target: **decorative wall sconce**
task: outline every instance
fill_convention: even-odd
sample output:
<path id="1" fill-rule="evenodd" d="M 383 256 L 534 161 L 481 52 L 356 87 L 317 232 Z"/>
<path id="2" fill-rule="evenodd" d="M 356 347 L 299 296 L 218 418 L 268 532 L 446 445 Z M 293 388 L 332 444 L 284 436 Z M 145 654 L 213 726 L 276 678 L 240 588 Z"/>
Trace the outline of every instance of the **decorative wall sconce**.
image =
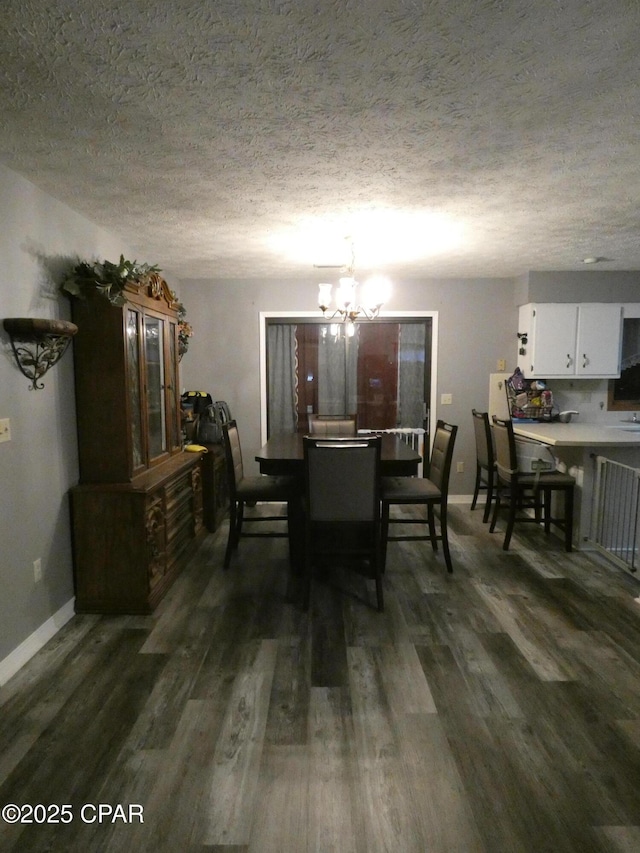
<path id="1" fill-rule="evenodd" d="M 79 328 L 71 322 L 53 319 L 8 318 L 3 320 L 3 326 L 9 335 L 12 349 L 19 369 L 32 383 L 28 390 L 42 389 L 45 384 L 37 382 L 47 371 L 57 363 L 64 354 L 73 336 Z"/>

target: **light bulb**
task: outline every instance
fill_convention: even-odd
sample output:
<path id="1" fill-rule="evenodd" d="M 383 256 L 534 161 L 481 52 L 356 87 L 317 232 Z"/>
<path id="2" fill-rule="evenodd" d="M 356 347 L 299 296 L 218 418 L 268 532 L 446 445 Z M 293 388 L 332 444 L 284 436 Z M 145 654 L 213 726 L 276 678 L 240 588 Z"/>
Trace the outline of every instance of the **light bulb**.
<path id="1" fill-rule="evenodd" d="M 356 283 L 354 278 L 350 277 L 342 277 L 339 281 L 339 287 L 336 296 L 336 303 L 338 308 L 344 311 L 348 311 L 355 301 L 355 287 Z"/>
<path id="2" fill-rule="evenodd" d="M 391 284 L 389 280 L 386 276 L 378 275 L 374 275 L 367 280 L 363 287 L 363 305 L 370 310 L 379 309 L 389 298 L 391 291 Z"/>
<path id="3" fill-rule="evenodd" d="M 318 300 L 318 304 L 321 310 L 324 311 L 330 306 L 331 302 L 331 297 L 332 285 L 329 283 L 319 283 Z"/>

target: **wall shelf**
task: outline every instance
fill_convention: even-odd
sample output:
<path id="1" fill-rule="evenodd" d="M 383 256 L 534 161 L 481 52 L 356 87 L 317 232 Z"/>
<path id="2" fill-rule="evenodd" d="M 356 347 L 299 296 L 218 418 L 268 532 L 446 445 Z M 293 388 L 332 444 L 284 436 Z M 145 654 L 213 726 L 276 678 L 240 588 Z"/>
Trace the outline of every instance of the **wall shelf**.
<path id="1" fill-rule="evenodd" d="M 19 369 L 32 383 L 29 390 L 36 390 L 44 387 L 44 383 L 38 381 L 57 363 L 64 354 L 72 338 L 79 329 L 76 325 L 68 321 L 53 319 L 23 318 L 5 318 L 2 323 L 9 336 L 12 349 Z"/>

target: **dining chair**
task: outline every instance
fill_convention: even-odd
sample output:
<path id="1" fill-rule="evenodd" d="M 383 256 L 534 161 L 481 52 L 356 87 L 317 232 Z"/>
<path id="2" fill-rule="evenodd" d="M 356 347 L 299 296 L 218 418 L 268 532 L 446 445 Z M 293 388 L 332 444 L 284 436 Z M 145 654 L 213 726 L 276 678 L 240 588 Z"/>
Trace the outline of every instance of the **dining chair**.
<path id="1" fill-rule="evenodd" d="M 383 611 L 380 497 L 381 436 L 353 437 L 337 437 L 305 436 L 303 440 L 305 479 L 305 548 L 304 557 L 305 575 L 304 608 L 309 609 L 312 576 L 316 556 L 342 556 L 367 559 L 370 574 L 375 581 L 378 611 Z"/>
<path id="2" fill-rule="evenodd" d="M 309 435 L 336 436 L 355 436 L 357 419 L 355 415 L 346 417 L 342 416 L 322 416 L 315 414 L 309 414 L 308 419 Z"/>
<path id="3" fill-rule="evenodd" d="M 559 471 L 546 471 L 524 472 L 519 467 L 516 441 L 511 420 L 503 420 L 493 416 L 493 435 L 496 459 L 496 496 L 490 528 L 490 532 L 494 532 L 500 510 L 506 502 L 508 509 L 507 526 L 502 548 L 508 550 L 515 523 L 528 523 L 543 524 L 545 533 L 549 533 L 552 524 L 564 532 L 565 551 L 572 551 L 574 494 L 575 478 Z M 552 495 L 555 491 L 564 494 L 564 515 L 559 517 L 552 516 Z"/>
<path id="4" fill-rule="evenodd" d="M 229 493 L 229 530 L 224 562 L 225 570 L 229 567 L 233 551 L 237 549 L 241 537 L 256 537 L 281 538 L 288 537 L 289 517 L 289 503 L 300 499 L 300 484 L 298 478 L 291 476 L 244 476 L 242 453 L 237 423 L 234 419 L 222 425 Z M 258 502 L 267 503 L 287 503 L 287 515 L 260 515 L 245 517 L 244 512 L 245 505 Z M 248 531 L 244 530 L 244 523 L 264 523 L 285 522 L 288 530 Z"/>
<path id="5" fill-rule="evenodd" d="M 434 551 L 437 551 L 437 543 L 441 540 L 448 573 L 453 571 L 448 538 L 447 509 L 449 482 L 454 447 L 458 427 L 438 419 L 436 426 L 433 445 L 429 462 L 427 477 L 383 477 L 381 486 L 382 514 L 383 568 L 386 563 L 387 542 L 392 541 L 413 541 L 430 540 Z M 390 511 L 391 505 L 422 505 L 426 507 L 427 517 L 407 519 L 391 517 Z M 426 524 L 428 528 L 428 534 L 406 535 L 390 535 L 389 530 L 391 524 Z M 435 516 L 435 508 L 438 508 L 440 531 L 436 531 Z"/>
<path id="6" fill-rule="evenodd" d="M 476 478 L 471 506 L 471 510 L 475 509 L 480 490 L 486 490 L 486 498 L 483 516 L 483 523 L 486 523 L 489 519 L 495 486 L 495 461 L 490 421 L 488 413 L 472 409 L 472 413 L 475 437 L 476 453 Z"/>

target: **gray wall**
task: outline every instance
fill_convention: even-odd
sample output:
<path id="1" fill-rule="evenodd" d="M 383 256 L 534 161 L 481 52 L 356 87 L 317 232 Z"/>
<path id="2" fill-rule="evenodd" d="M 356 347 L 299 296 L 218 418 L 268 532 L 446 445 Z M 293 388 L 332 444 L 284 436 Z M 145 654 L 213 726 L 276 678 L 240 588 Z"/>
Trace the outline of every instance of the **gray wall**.
<path id="1" fill-rule="evenodd" d="M 640 272 L 632 271 L 607 271 L 605 263 L 596 269 L 585 269 L 585 271 L 530 271 L 526 279 L 523 289 L 518 291 L 518 305 L 530 302 L 609 302 L 636 303 L 640 302 Z"/>
<path id="2" fill-rule="evenodd" d="M 453 473 L 451 485 L 452 494 L 472 494 L 475 471 L 475 448 L 470 413 L 472 408 L 486 408 L 488 401 L 489 373 L 497 371 L 497 359 L 505 359 L 509 370 L 515 366 L 517 313 L 511 279 L 490 280 L 394 281 L 392 297 L 386 307 L 390 311 L 438 311 L 439 317 L 437 401 L 442 393 L 453 394 L 453 405 L 438 406 L 435 415 L 460 426 L 454 460 L 464 462 L 464 474 Z M 190 390 L 206 390 L 216 399 L 226 399 L 240 427 L 245 466 L 252 474 L 256 470 L 254 455 L 260 444 L 260 386 L 259 315 L 261 311 L 316 311 L 317 279 L 311 276 L 307 281 L 288 282 L 220 281 L 183 280 L 180 292 L 195 331 L 189 351 L 182 361 L 182 382 Z"/>
<path id="3" fill-rule="evenodd" d="M 10 418 L 12 441 L 0 444 L 0 662 L 73 597 L 69 519 L 67 493 L 78 477 L 72 355 L 70 351 L 44 378 L 45 389 L 29 391 L 29 382 L 18 370 L 9 349 L 8 337 L 0 325 L 3 356 L 0 360 L 0 418 Z M 1 317 L 69 318 L 69 305 L 56 289 L 63 269 L 78 255 L 84 258 L 103 257 L 114 259 L 127 250 L 121 243 L 11 171 L 0 167 L 0 291 Z M 42 560 L 43 580 L 36 585 L 32 563 L 38 558 Z"/>

